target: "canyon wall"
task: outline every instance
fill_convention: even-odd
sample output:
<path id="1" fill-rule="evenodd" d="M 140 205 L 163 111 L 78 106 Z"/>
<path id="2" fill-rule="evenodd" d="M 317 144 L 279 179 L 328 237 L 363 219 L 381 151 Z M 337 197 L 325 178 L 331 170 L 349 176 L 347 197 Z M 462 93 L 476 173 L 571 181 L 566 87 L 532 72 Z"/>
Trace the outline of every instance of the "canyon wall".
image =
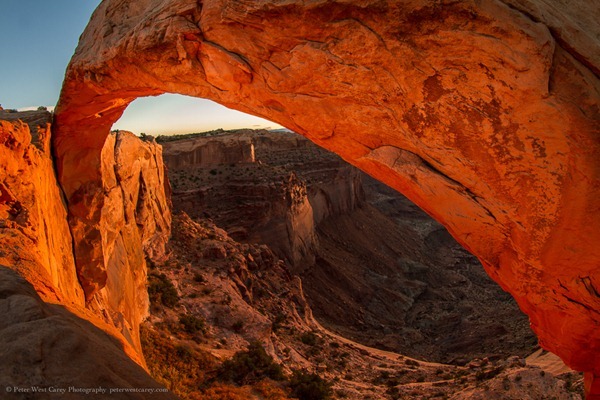
<path id="1" fill-rule="evenodd" d="M 190 168 L 208 168 L 216 165 L 255 162 L 254 145 L 248 138 L 237 135 L 232 135 L 226 140 L 213 140 L 211 136 L 205 136 L 173 142 L 169 142 L 169 153 L 164 155 L 164 159 L 171 169 Z"/>
<path id="2" fill-rule="evenodd" d="M 42 297 L 46 300 L 82 306 L 84 302 L 83 292 L 79 283 L 72 251 L 72 241 L 67 219 L 67 209 L 54 173 L 50 147 L 51 113 L 45 112 L 11 113 L 0 111 L 0 264 L 14 269 L 34 285 Z"/>
<path id="3" fill-rule="evenodd" d="M 76 263 L 80 280 L 87 299 L 88 307 L 105 316 L 141 352 L 139 341 L 139 323 L 147 315 L 149 306 L 146 285 L 146 257 L 159 259 L 164 256 L 165 249 L 170 233 L 171 211 L 168 182 L 164 174 L 161 146 L 151 142 L 143 142 L 130 132 L 122 131 L 109 134 L 102 150 L 103 196 L 100 200 L 104 203 L 100 215 L 76 214 L 78 212 L 85 213 L 84 204 L 70 203 L 70 219 L 75 245 Z M 103 263 L 98 265 L 95 258 L 97 254 L 89 250 L 94 248 L 96 239 L 101 245 Z"/>
<path id="4" fill-rule="evenodd" d="M 299 273 L 314 264 L 318 246 L 316 232 L 317 226 L 329 216 L 347 214 L 360 205 L 364 198 L 360 176 L 354 168 L 339 162 L 339 158 L 318 151 L 311 147 L 308 140 L 288 132 L 274 132 L 241 130 L 234 133 L 224 133 L 207 140 L 202 137 L 180 141 L 169 141 L 164 143 L 164 157 L 174 186 L 173 199 L 174 208 L 194 217 L 201 218 L 208 215 L 234 237 L 242 241 L 267 244 Z M 182 148 L 193 147 L 197 153 L 211 154 L 210 159 L 227 159 L 219 151 L 229 154 L 243 154 L 250 142 L 256 154 L 256 162 L 233 165 L 228 161 L 218 164 L 210 164 L 211 170 L 203 170 L 193 164 L 186 164 L 185 170 L 178 166 L 185 165 L 176 158 Z M 238 142 L 231 141 L 231 136 L 239 136 Z M 223 140 L 223 146 L 214 145 Z"/>
<path id="5" fill-rule="evenodd" d="M 160 147 L 154 144 L 145 144 L 130 134 L 110 135 L 106 145 L 104 165 L 114 171 L 115 183 L 126 199 L 109 212 L 114 216 L 129 222 L 122 225 L 113 246 L 113 262 L 107 272 L 106 286 L 89 301 L 85 299 L 88 272 L 85 265 L 74 261 L 73 240 L 69 227 L 67 207 L 56 178 L 50 149 L 51 129 L 51 114 L 47 112 L 33 112 L 11 113 L 0 111 L 0 308 L 3 317 L 0 329 L 2 340 L 0 374 L 0 384 L 6 388 L 38 386 L 42 388 L 95 387 L 100 383 L 107 387 L 163 389 L 143 370 L 144 360 L 140 350 L 138 326 L 148 307 L 144 251 L 155 257 L 162 251 L 169 234 L 170 210 L 165 195 Z M 166 392 L 156 394 L 157 398 L 174 398 Z M 80 257 L 84 253 L 85 246 L 78 249 Z M 47 393 L 38 395 L 44 399 L 52 395 Z M 8 390 L 3 396 L 13 396 Z M 17 399 L 24 394 L 15 393 Z"/>
<path id="6" fill-rule="evenodd" d="M 454 237 L 480 259 L 490 276 L 512 294 L 529 317 L 542 345 L 562 357 L 569 366 L 586 372 L 589 396 L 600 396 L 600 348 L 598 283 L 599 247 L 600 136 L 599 5 L 577 0 L 556 12 L 556 4 L 540 0 L 494 0 L 434 3 L 423 0 L 388 2 L 376 0 L 288 2 L 207 0 L 201 3 L 189 0 L 104 0 L 95 11 L 69 66 L 57 111 L 55 143 L 59 177 L 73 216 L 71 227 L 87 223 L 85 215 L 73 211 L 77 204 L 85 205 L 88 215 L 99 215 L 103 209 L 101 159 L 102 148 L 110 127 L 134 98 L 170 92 L 212 99 L 229 107 L 273 120 L 325 147 L 403 193 L 447 227 Z M 90 244 L 93 268 L 102 272 L 106 258 L 98 241 L 103 229 L 73 235 L 76 244 Z"/>

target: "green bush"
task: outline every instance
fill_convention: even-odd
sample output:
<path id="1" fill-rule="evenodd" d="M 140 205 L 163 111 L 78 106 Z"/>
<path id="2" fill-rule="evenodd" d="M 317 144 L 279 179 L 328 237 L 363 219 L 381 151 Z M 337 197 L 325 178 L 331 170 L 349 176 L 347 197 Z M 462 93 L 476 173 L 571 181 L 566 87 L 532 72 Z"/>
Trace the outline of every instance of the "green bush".
<path id="1" fill-rule="evenodd" d="M 255 341 L 251 343 L 246 351 L 237 352 L 231 359 L 225 361 L 220 368 L 218 372 L 217 379 L 222 381 L 235 383 L 239 385 L 253 384 L 267 378 L 279 381 L 284 380 L 283 370 L 280 365 L 274 362 L 273 358 L 269 356 L 259 342 Z"/>
<path id="2" fill-rule="evenodd" d="M 205 321 L 204 320 L 193 315 L 189 315 L 180 316 L 179 321 L 183 326 L 185 332 L 192 334 L 199 332 L 206 333 Z"/>
<path id="3" fill-rule="evenodd" d="M 318 375 L 313 373 L 309 373 L 305 370 L 295 370 L 289 382 L 290 387 L 292 391 L 292 395 L 296 397 L 300 400 L 324 400 L 332 398 L 332 383 L 322 378 Z"/>
<path id="4" fill-rule="evenodd" d="M 172 308 L 178 304 L 179 296 L 176 289 L 170 280 L 166 276 L 165 274 L 150 274 L 148 277 L 148 292 L 150 300 L 153 305 L 157 305 L 161 304 L 167 307 Z"/>

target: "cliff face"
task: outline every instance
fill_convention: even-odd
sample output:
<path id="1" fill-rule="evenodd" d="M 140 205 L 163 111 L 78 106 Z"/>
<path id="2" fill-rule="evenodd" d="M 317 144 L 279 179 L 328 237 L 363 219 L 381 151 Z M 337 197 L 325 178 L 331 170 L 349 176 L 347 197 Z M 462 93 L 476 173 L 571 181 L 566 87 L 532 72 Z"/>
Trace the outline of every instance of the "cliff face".
<path id="1" fill-rule="evenodd" d="M 267 118 L 302 134 L 405 194 L 447 227 L 454 237 L 481 260 L 489 274 L 516 298 L 545 347 L 559 354 L 570 366 L 587 372 L 588 384 L 598 385 L 593 377 L 600 374 L 598 298 L 599 226 L 600 81 L 598 77 L 598 7 L 582 0 L 571 2 L 557 13 L 555 1 L 510 0 L 511 7 L 497 0 L 431 4 L 427 1 L 289 2 L 208 0 L 201 3 L 184 0 L 105 0 L 96 10 L 68 69 L 57 115 L 58 134 L 55 141 L 60 180 L 69 203 L 73 226 L 88 222 L 87 215 L 101 215 L 102 174 L 100 170 L 100 153 L 111 125 L 135 97 L 171 92 L 213 99 L 227 106 Z M 105 255 L 95 248 L 92 268 L 102 271 Z M 84 233 L 88 240 L 99 237 L 101 229 Z M 71 204 L 86 204 L 87 211 L 75 212 Z M 576 22 L 591 18 L 581 30 Z M 590 393 L 600 393 L 600 387 L 590 387 Z M 74 234 L 76 244 L 86 242 Z"/>
<path id="2" fill-rule="evenodd" d="M 33 283 L 42 297 L 47 300 L 83 305 L 83 292 L 78 281 L 72 250 L 72 241 L 67 220 L 67 211 L 54 172 L 50 149 L 50 128 L 51 115 L 47 112 L 33 112 L 14 114 L 0 111 L 0 264 L 14 269 Z M 18 122 L 17 117 L 23 120 Z"/>
<path id="3" fill-rule="evenodd" d="M 100 375 L 104 386 L 129 388 L 136 387 L 161 388 L 143 369 L 144 361 L 140 351 L 138 326 L 148 307 L 144 248 L 152 248 L 151 255 L 159 255 L 163 250 L 170 230 L 170 211 L 165 195 L 160 147 L 154 144 L 145 144 L 131 134 L 111 135 L 107 141 L 104 166 L 114 171 L 114 184 L 125 200 L 110 211 L 113 217 L 122 219 L 120 230 L 111 230 L 107 236 L 113 235 L 112 260 L 106 272 L 105 286 L 89 302 L 85 301 L 89 270 L 74 261 L 73 239 L 68 223 L 67 208 L 56 178 L 50 150 L 51 114 L 43 112 L 7 113 L 0 111 L 0 305 L 3 317 L 0 329 L 3 342 L 1 349 L 0 383 L 5 387 L 38 385 L 45 389 L 50 382 L 55 387 L 97 387 Z M 85 255 L 86 247 L 80 246 L 78 252 Z M 168 393 L 157 398 L 173 398 Z M 110 190 L 106 196 L 115 196 Z M 40 394 L 41 399 L 51 395 Z"/>
<path id="4" fill-rule="evenodd" d="M 197 218 L 208 215 L 237 238 L 244 241 L 267 244 L 299 272 L 313 265 L 318 248 L 316 230 L 319 223 L 331 216 L 347 213 L 356 208 L 364 198 L 359 174 L 355 169 L 342 165 L 336 157 L 326 156 L 314 149 L 308 140 L 291 133 L 270 133 L 266 131 L 244 131 L 214 136 L 209 142 L 198 138 L 164 143 L 165 161 L 170 172 L 170 179 L 174 184 L 173 207 Z M 256 162 L 233 165 L 229 163 L 212 164 L 210 172 L 199 167 L 182 169 L 176 167 L 180 161 L 174 161 L 181 147 L 186 146 L 189 141 L 196 142 L 197 151 L 208 152 L 202 149 L 202 143 L 213 148 L 229 148 L 228 152 L 241 154 L 247 143 L 251 143 L 256 152 Z M 238 135 L 239 150 L 233 149 L 232 135 Z M 280 163 L 292 163 L 301 168 L 291 168 Z M 225 146 L 215 146 L 221 139 Z M 298 171 L 299 176 L 290 171 Z M 298 153 L 305 148 L 306 152 Z"/>
<path id="5" fill-rule="evenodd" d="M 173 142 L 168 142 L 165 144 L 169 149 L 169 153 L 164 155 L 165 162 L 173 169 L 190 168 L 206 168 L 217 165 L 239 163 L 249 163 L 255 161 L 254 149 L 254 145 L 248 138 L 237 135 L 233 135 L 224 141 L 222 137 L 220 140 L 212 140 L 210 136 L 206 137 L 201 137 Z"/>
<path id="6" fill-rule="evenodd" d="M 84 226 L 75 216 L 69 215 L 75 240 L 75 252 L 79 275 L 90 308 L 102 314 L 114 325 L 120 328 L 126 338 L 139 350 L 139 323 L 148 313 L 148 300 L 146 286 L 146 257 L 159 258 L 164 256 L 165 246 L 169 236 L 171 219 L 167 180 L 164 175 L 161 147 L 151 142 L 143 142 L 128 131 L 109 134 L 103 148 L 101 162 L 103 174 L 104 203 L 99 216 L 88 216 Z M 97 264 L 95 251 L 102 251 L 103 264 Z M 71 203 L 69 208 L 79 211 L 83 204 Z"/>

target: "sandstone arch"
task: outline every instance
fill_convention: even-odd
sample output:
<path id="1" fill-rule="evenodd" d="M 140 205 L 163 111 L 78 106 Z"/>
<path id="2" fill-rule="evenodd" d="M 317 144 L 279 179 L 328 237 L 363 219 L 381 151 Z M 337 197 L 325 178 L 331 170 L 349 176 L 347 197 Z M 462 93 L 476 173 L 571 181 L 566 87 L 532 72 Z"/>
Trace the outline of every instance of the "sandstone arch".
<path id="1" fill-rule="evenodd" d="M 569 366 L 585 372 L 590 398 L 600 393 L 600 384 L 593 378 L 600 373 L 600 245 L 600 108 L 599 10 L 582 1 L 572 1 L 567 12 L 534 0 L 492 0 L 453 2 L 354 0 L 322 1 L 106 0 L 97 8 L 69 66 L 56 115 L 54 146 L 60 180 L 68 201 L 79 275 L 89 300 L 102 285 L 113 252 L 111 230 L 115 223 L 114 200 L 104 197 L 105 182 L 100 152 L 112 124 L 134 98 L 168 92 L 208 98 L 244 112 L 268 118 L 302 134 L 402 192 L 445 225 L 458 241 L 480 258 L 488 273 L 515 297 L 528 316 L 543 346 L 561 356 Z"/>

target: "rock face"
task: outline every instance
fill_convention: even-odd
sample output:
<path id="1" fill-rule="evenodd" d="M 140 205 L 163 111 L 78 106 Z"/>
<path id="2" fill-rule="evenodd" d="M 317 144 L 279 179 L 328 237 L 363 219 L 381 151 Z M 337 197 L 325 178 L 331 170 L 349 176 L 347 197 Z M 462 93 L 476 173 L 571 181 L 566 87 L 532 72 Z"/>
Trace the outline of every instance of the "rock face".
<path id="1" fill-rule="evenodd" d="M 44 112 L 10 113 L 0 111 L 0 264 L 13 268 L 33 283 L 44 300 L 83 305 L 83 292 L 78 281 L 72 251 L 72 241 L 67 220 L 67 211 L 54 173 L 50 150 L 50 113 Z"/>
<path id="2" fill-rule="evenodd" d="M 194 168 L 206 168 L 221 164 L 248 163 L 255 161 L 254 144 L 247 138 L 233 135 L 227 140 L 212 140 L 211 136 L 204 136 L 182 141 L 172 142 L 168 142 L 169 153 L 164 155 L 164 159 L 171 169 Z"/>
<path id="3" fill-rule="evenodd" d="M 168 185 L 165 180 L 160 145 L 143 142 L 130 133 L 109 134 L 102 151 L 103 180 L 105 190 L 97 197 L 106 203 L 99 221 L 94 220 L 94 215 L 87 215 L 85 206 L 72 201 L 69 218 L 72 223 L 70 231 L 67 221 L 67 210 L 56 178 L 50 153 L 50 112 L 31 112 L 26 113 L 0 113 L 0 168 L 2 179 L 0 183 L 0 263 L 17 271 L 31 283 L 45 300 L 82 306 L 86 304 L 107 322 L 119 328 L 126 339 L 139 350 L 138 324 L 147 313 L 148 308 L 145 255 L 156 258 L 162 257 L 170 231 L 170 202 L 167 197 Z M 104 234 L 97 238 L 106 257 L 102 268 L 94 268 L 95 247 L 81 238 L 89 238 L 100 231 Z M 73 239 L 71 232 L 81 241 L 75 247 L 76 263 L 73 254 Z M 84 215 L 86 224 L 73 222 L 77 215 Z"/>
<path id="4" fill-rule="evenodd" d="M 445 225 L 456 239 L 479 258 L 490 275 L 514 296 L 527 315 L 543 346 L 561 356 L 570 367 L 586 372 L 589 394 L 600 396 L 600 384 L 593 378 L 600 373 L 599 289 L 600 191 L 600 105 L 598 5 L 578 0 L 555 12 L 556 3 L 539 0 L 510 0 L 510 6 L 498 0 L 432 3 L 427 1 L 245 2 L 226 0 L 146 0 L 142 1 L 106 0 L 95 11 L 69 67 L 57 112 L 55 145 L 60 181 L 68 200 L 72 227 L 100 219 L 103 210 L 101 152 L 111 125 L 135 97 L 171 92 L 212 99 L 226 106 L 267 118 L 300 133 L 400 191 Z M 107 257 L 98 245 L 89 249 L 90 261 L 102 268 Z M 86 241 L 75 236 L 76 245 L 103 237 L 102 228 L 88 232 Z M 584 13 L 586 22 L 584 35 L 577 35 L 576 15 Z"/>
<path id="5" fill-rule="evenodd" d="M 317 226 L 328 217 L 349 212 L 357 207 L 364 198 L 358 170 L 339 162 L 338 158 L 321 152 L 307 140 L 293 133 L 242 130 L 211 137 L 210 142 L 213 148 L 230 146 L 232 136 L 238 135 L 240 143 L 251 143 L 256 153 L 256 162 L 235 165 L 228 163 L 213 164 L 211 171 L 191 166 L 185 169 L 177 168 L 181 163 L 176 157 L 180 149 L 192 141 L 203 143 L 203 138 L 187 139 L 183 141 L 169 141 L 164 144 L 164 156 L 174 188 L 173 200 L 174 208 L 194 217 L 203 217 L 207 214 L 235 237 L 246 242 L 267 244 L 293 267 L 295 273 L 314 265 L 318 246 L 316 232 Z M 222 146 L 216 144 L 223 140 Z M 294 171 L 302 175 L 297 177 Z"/>
<path id="6" fill-rule="evenodd" d="M 170 231 L 171 220 L 168 183 L 164 175 L 161 147 L 153 142 L 143 142 L 130 132 L 121 131 L 108 136 L 102 150 L 103 196 L 96 199 L 104 203 L 100 215 L 85 215 L 85 203 L 69 202 L 71 228 L 75 242 L 75 251 L 78 273 L 89 307 L 104 315 L 113 325 L 117 326 L 134 346 L 139 349 L 139 323 L 148 313 L 148 300 L 146 286 L 146 257 L 159 258 L 163 256 Z M 95 250 L 101 250 L 102 257 L 98 259 Z"/>
<path id="7" fill-rule="evenodd" d="M 51 115 L 47 112 L 7 113 L 0 111 L 0 307 L 3 318 L 0 327 L 3 342 L 1 347 L 0 384 L 4 387 L 24 387 L 39 386 L 41 390 L 49 390 L 48 385 L 67 390 L 69 386 L 84 388 L 97 386 L 130 388 L 137 387 L 160 388 L 143 370 L 144 360 L 140 350 L 138 326 L 148 307 L 144 253 L 157 257 L 164 251 L 170 228 L 170 211 L 165 195 L 160 146 L 150 143 L 145 144 L 131 134 L 109 135 L 102 160 L 107 170 L 114 171 L 114 183 L 126 200 L 109 211 L 123 224 L 113 239 L 113 262 L 108 265 L 105 286 L 86 303 L 84 294 L 89 294 L 89 271 L 84 264 L 75 264 L 73 240 L 68 222 L 67 208 L 55 175 L 50 149 Z M 36 394 L 36 398 L 52 398 L 53 394 L 48 391 Z M 24 398 L 32 395 L 15 393 L 15 398 Z M 166 393 L 158 398 L 174 398 Z"/>
<path id="8" fill-rule="evenodd" d="M 90 393 L 74 391 L 79 388 L 105 390 L 92 393 L 100 396 L 121 399 L 147 399 L 147 393 L 126 392 L 127 388 L 133 390 L 144 388 L 155 391 L 151 398 L 164 399 L 177 399 L 148 375 L 140 365 L 143 361 L 139 354 L 119 334 L 114 327 L 107 325 L 96 315 L 87 310 L 45 302 L 39 296 L 39 290 L 6 266 L 0 265 L 0 308 L 2 315 L 0 326 L 0 385 L 3 389 L 2 399 L 34 399 L 80 398 Z M 109 388 L 122 388 L 123 392 L 109 394 Z M 31 391 L 18 393 L 15 387 Z"/>

